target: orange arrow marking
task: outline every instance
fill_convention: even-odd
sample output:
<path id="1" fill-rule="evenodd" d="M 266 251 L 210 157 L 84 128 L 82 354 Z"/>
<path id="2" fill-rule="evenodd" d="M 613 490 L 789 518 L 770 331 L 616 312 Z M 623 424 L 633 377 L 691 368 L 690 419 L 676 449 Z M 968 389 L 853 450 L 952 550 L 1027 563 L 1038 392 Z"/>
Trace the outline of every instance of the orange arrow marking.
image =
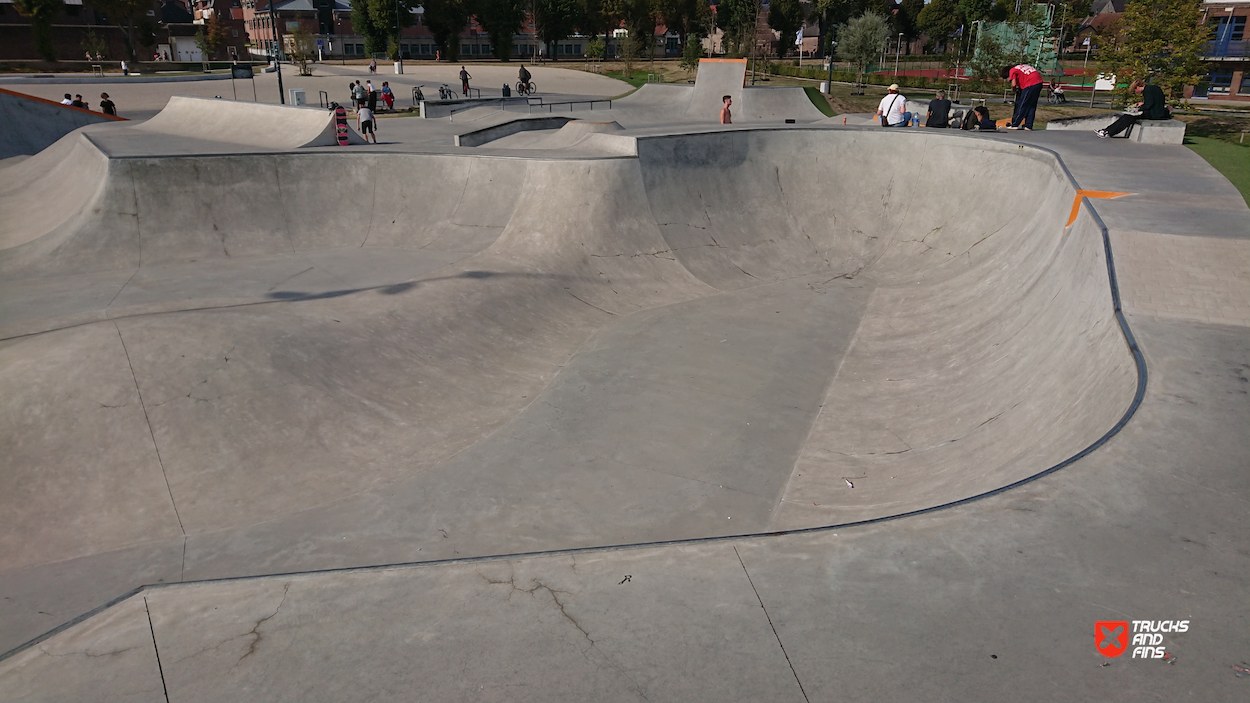
<path id="1" fill-rule="evenodd" d="M 1108 191 L 1086 190 L 1078 189 L 1075 195 L 1068 221 L 1066 226 L 1071 226 L 1078 216 L 1081 199 L 1085 197 L 1096 199 L 1112 199 L 1128 195 L 1133 195 L 1134 193 Z"/>

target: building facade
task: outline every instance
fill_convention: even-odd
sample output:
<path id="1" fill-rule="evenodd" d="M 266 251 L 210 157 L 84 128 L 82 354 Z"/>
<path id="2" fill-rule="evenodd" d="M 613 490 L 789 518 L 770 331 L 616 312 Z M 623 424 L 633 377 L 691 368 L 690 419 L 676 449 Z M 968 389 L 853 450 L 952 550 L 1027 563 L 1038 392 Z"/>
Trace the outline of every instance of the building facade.
<path id="1" fill-rule="evenodd" d="M 1250 101 L 1250 76 L 1246 75 L 1250 68 L 1250 37 L 1246 33 L 1247 19 L 1250 15 L 1250 2 L 1243 0 L 1239 2 L 1214 2 L 1206 0 L 1204 4 L 1204 22 L 1212 27 L 1212 39 L 1207 45 L 1204 58 L 1211 64 L 1211 72 L 1206 83 L 1195 86 L 1192 97 L 1236 101 Z"/>

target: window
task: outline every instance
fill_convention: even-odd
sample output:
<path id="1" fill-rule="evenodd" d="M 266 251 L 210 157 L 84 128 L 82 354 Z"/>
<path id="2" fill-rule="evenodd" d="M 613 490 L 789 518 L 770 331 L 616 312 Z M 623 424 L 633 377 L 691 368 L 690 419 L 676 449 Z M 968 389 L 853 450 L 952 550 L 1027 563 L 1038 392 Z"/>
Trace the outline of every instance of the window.
<path id="1" fill-rule="evenodd" d="M 1241 41 L 1244 37 L 1245 26 L 1247 17 L 1243 16 L 1238 16 L 1232 17 L 1224 16 L 1214 18 L 1215 29 L 1213 38 L 1217 41 L 1221 42 L 1230 41 Z"/>
<path id="2" fill-rule="evenodd" d="M 1215 94 L 1227 95 L 1230 91 L 1232 79 L 1232 68 L 1219 68 L 1212 72 L 1210 76 L 1210 82 L 1208 90 L 1208 95 L 1217 95 Z"/>
<path id="3" fill-rule="evenodd" d="M 469 49 L 467 44 L 461 44 L 460 50 L 460 54 L 465 55 L 469 54 Z"/>
<path id="4" fill-rule="evenodd" d="M 1243 71 L 1238 89 L 1238 95 L 1250 95 L 1250 71 Z"/>

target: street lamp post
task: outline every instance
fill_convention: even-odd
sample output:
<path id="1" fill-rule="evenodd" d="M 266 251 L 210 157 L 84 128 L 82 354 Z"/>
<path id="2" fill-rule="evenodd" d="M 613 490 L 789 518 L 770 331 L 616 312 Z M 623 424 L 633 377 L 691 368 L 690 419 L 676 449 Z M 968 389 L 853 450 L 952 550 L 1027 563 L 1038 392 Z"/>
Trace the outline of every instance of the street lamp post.
<path id="1" fill-rule="evenodd" d="M 896 47 L 896 62 L 894 74 L 896 80 L 898 75 L 899 60 L 899 56 L 901 52 L 901 45 L 903 41 L 904 34 L 899 32 L 898 39 L 898 43 Z"/>
<path id="2" fill-rule="evenodd" d="M 395 74 L 403 74 L 402 51 L 400 42 L 401 38 L 400 9 L 399 0 L 396 0 L 396 53 Z"/>
<path id="3" fill-rule="evenodd" d="M 275 0 L 269 0 L 269 10 L 274 39 L 274 63 L 277 76 L 278 86 L 279 90 L 280 104 L 285 105 L 285 98 L 280 63 L 280 42 L 275 10 L 274 6 Z"/>

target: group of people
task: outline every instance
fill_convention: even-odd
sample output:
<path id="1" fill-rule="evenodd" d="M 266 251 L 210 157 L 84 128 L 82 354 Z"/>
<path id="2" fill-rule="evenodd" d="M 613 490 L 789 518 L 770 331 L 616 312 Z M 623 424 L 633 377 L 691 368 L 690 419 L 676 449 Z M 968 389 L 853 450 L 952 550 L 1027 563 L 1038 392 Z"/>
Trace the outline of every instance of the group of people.
<path id="1" fill-rule="evenodd" d="M 60 104 L 77 108 L 89 110 L 89 103 L 85 102 L 81 94 L 72 95 L 66 92 Z M 102 91 L 101 95 L 100 110 L 107 115 L 116 116 L 116 106 L 110 99 L 108 93 Z"/>
<path id="2" fill-rule="evenodd" d="M 1045 84 L 1040 71 L 1026 63 L 1002 68 L 999 76 L 1009 81 L 1016 93 L 1013 115 L 1005 129 L 1031 131 L 1034 125 L 1039 97 Z M 1134 106 L 1134 110 L 1121 116 L 1110 126 L 1095 133 L 1105 139 L 1122 132 L 1139 119 L 1156 120 L 1172 119 L 1162 91 L 1158 86 L 1146 84 L 1144 79 L 1136 79 L 1130 85 L 1130 92 L 1143 96 L 1143 100 Z M 876 116 L 884 127 L 908 126 L 917 116 L 906 110 L 906 98 L 901 95 L 898 84 L 892 84 L 878 106 Z M 949 127 L 951 104 L 944 91 L 938 90 L 936 99 L 930 102 L 926 117 L 925 127 Z M 964 130 L 997 131 L 997 126 L 985 106 L 981 105 L 967 112 L 960 126 Z M 1057 82 L 1051 82 L 1051 89 L 1063 102 L 1062 89 Z"/>
<path id="3" fill-rule="evenodd" d="M 357 80 L 348 84 L 352 95 L 352 102 L 356 108 L 358 123 L 358 129 L 363 137 L 376 143 L 377 122 L 376 113 L 379 95 L 388 109 L 393 111 L 394 95 L 387 80 L 383 82 L 380 90 L 375 90 L 371 80 L 367 80 L 363 85 Z"/>
<path id="4" fill-rule="evenodd" d="M 929 104 L 926 112 L 924 126 L 928 128 L 941 128 L 958 127 L 965 130 L 994 131 L 997 127 L 987 108 L 982 105 L 966 112 L 962 121 L 957 125 L 951 125 L 952 102 L 947 98 L 945 90 L 938 90 L 935 98 Z M 914 114 L 906 109 L 907 99 L 901 94 L 899 84 L 891 84 L 886 95 L 881 101 L 876 112 L 876 116 L 884 127 L 905 127 L 919 121 L 919 115 Z"/>

